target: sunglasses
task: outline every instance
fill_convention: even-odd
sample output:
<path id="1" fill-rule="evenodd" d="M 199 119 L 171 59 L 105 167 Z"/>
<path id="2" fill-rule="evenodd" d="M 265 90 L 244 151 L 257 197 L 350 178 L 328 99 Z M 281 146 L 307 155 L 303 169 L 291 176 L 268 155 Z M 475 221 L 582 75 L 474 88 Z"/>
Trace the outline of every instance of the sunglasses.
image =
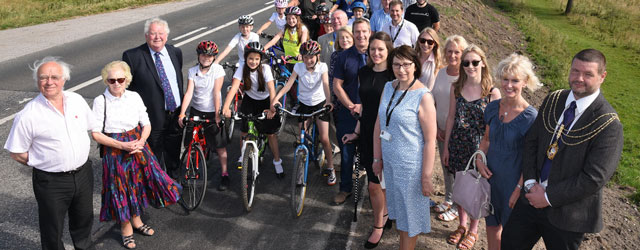
<path id="1" fill-rule="evenodd" d="M 121 78 L 113 79 L 115 78 L 111 78 L 107 79 L 107 82 L 111 84 L 115 84 L 116 82 L 117 80 L 117 82 L 122 84 L 123 83 L 124 83 L 126 79 L 125 78 Z"/>
<path id="2" fill-rule="evenodd" d="M 477 67 L 481 61 L 477 60 L 470 61 L 466 60 L 465 59 L 462 63 L 462 66 L 467 67 L 469 67 L 472 63 L 473 67 Z"/>
<path id="3" fill-rule="evenodd" d="M 419 42 L 423 44 L 426 43 L 429 45 L 433 45 L 435 42 L 435 40 L 422 38 L 419 38 Z"/>

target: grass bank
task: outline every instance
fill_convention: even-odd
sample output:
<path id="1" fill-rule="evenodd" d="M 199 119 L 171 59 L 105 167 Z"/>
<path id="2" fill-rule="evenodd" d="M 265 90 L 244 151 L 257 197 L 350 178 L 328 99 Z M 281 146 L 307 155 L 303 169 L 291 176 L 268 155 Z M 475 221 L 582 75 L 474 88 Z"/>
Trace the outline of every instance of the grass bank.
<path id="1" fill-rule="evenodd" d="M 67 19 L 73 17 L 102 13 L 125 8 L 133 8 L 155 3 L 169 2 L 173 0 L 3 0 L 0 6 L 0 30 L 21 27 Z"/>
<path id="2" fill-rule="evenodd" d="M 634 187 L 636 191 L 631 199 L 640 204 L 640 116 L 638 110 L 640 103 L 640 89 L 636 83 L 640 76 L 640 5 L 640 0 L 591 0 L 575 1 L 573 12 L 567 16 L 563 14 L 566 0 L 493 0 L 494 4 L 509 15 L 524 33 L 529 44 L 527 51 L 537 64 L 544 83 L 554 90 L 568 87 L 568 73 L 572 56 L 579 51 L 586 48 L 594 48 L 603 52 L 607 58 L 607 77 L 601 88 L 604 95 L 617 111 L 624 126 L 624 147 L 621 162 L 612 180 L 619 184 Z"/>

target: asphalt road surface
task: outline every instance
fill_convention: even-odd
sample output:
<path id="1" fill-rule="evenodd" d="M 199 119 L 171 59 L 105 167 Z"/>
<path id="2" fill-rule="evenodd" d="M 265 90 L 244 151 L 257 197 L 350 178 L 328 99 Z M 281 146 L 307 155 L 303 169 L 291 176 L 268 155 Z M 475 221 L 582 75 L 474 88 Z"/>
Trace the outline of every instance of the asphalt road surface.
<path id="1" fill-rule="evenodd" d="M 217 156 L 210 160 L 208 169 L 211 182 L 202 205 L 195 211 L 188 213 L 178 204 L 163 209 L 147 208 L 143 220 L 157 231 L 151 238 L 136 234 L 137 249 L 348 249 L 353 206 L 352 200 L 341 206 L 331 206 L 330 201 L 339 188 L 326 186 L 326 177 L 321 177 L 318 169 L 312 168 L 304 211 L 301 217 L 295 219 L 289 210 L 289 192 L 296 127 L 291 118 L 280 138 L 280 148 L 286 175 L 284 179 L 276 179 L 271 153 L 267 151 L 258 180 L 253 210 L 249 213 L 245 212 L 241 200 L 239 172 L 232 165 L 239 156 L 239 137 L 237 132 L 233 143 L 228 146 L 231 182 L 230 190 L 223 192 L 215 190 L 221 178 Z M 63 56 L 64 61 L 73 65 L 71 80 L 66 83 L 65 89 L 79 93 L 91 104 L 93 99 L 104 91 L 105 87 L 98 77 L 101 68 L 110 61 L 120 59 L 123 51 L 144 43 L 142 20 L 135 23 L 69 43 L 0 62 L 0 141 L 5 142 L 12 123 L 13 115 L 39 93 L 27 66 L 47 55 Z M 254 31 L 270 16 L 274 9 L 272 2 L 245 0 L 228 1 L 214 0 L 160 16 L 169 22 L 171 30 L 168 43 L 176 45 L 182 49 L 184 57 L 183 73 L 186 79 L 187 69 L 196 63 L 195 47 L 202 39 L 213 40 L 223 49 L 234 34 L 238 32 L 236 20 L 239 15 L 253 13 L 256 23 Z M 0 172 L 0 249 L 40 249 L 37 207 L 33 194 L 31 180 L 32 170 L 13 161 L 6 150 L 0 152 L 0 160 L 3 164 Z M 94 206 L 95 222 L 92 228 L 96 249 L 122 249 L 119 225 L 97 221 L 99 216 L 102 168 L 93 142 L 89 159 L 94 163 Z M 65 247 L 72 248 L 71 240 L 65 227 Z M 98 24 L 87 23 L 86 29 L 105 28 Z M 230 61 L 237 61 L 235 50 L 226 58 Z M 135 10 L 130 10 L 123 15 L 136 15 Z M 273 24 L 267 32 L 276 33 Z M 46 39 L 46 37 L 34 35 L 34 39 Z"/>

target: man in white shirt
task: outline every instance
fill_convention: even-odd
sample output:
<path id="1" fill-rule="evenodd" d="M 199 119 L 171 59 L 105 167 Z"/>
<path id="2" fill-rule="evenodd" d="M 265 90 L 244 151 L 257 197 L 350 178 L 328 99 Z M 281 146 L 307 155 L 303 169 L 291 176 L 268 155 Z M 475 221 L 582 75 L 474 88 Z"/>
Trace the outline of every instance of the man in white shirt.
<path id="1" fill-rule="evenodd" d="M 407 45 L 412 47 L 415 45 L 419 35 L 419 32 L 416 25 L 404 19 L 403 3 L 399 0 L 394 0 L 389 3 L 389 8 L 390 12 L 391 22 L 384 25 L 381 31 L 385 32 L 390 35 L 395 49 L 396 48 L 402 45 Z"/>
<path id="2" fill-rule="evenodd" d="M 64 249 L 62 237 L 65 215 L 69 213 L 69 230 L 75 249 L 88 249 L 91 245 L 91 231 L 93 219 L 93 170 L 88 159 L 90 140 L 87 132 L 97 126 L 91 110 L 83 98 L 75 93 L 62 91 L 65 83 L 70 77 L 70 70 L 67 64 L 53 57 L 47 57 L 34 63 L 34 75 L 40 94 L 26 105 L 16 116 L 4 148 L 10 152 L 12 158 L 21 164 L 33 167 L 33 189 L 38 206 L 41 243 L 43 249 Z"/>

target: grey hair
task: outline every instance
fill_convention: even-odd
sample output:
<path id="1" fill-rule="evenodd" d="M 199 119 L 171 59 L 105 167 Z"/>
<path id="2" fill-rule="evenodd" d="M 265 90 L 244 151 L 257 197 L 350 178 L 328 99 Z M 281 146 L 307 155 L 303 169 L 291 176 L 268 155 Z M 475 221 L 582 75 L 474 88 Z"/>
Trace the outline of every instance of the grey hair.
<path id="1" fill-rule="evenodd" d="M 71 66 L 60 59 L 62 57 L 47 56 L 43 58 L 44 59 L 34 61 L 33 65 L 28 66 L 33 71 L 32 75 L 37 85 L 38 79 L 38 71 L 41 66 L 46 63 L 50 62 L 54 62 L 61 66 L 63 73 L 62 77 L 67 81 L 70 80 Z"/>
<path id="2" fill-rule="evenodd" d="M 164 20 L 157 17 L 154 17 L 154 18 L 146 20 L 144 27 L 144 34 L 147 35 L 151 24 L 159 24 L 164 26 L 167 34 L 167 36 L 170 32 L 169 26 L 167 22 L 167 21 Z"/>

